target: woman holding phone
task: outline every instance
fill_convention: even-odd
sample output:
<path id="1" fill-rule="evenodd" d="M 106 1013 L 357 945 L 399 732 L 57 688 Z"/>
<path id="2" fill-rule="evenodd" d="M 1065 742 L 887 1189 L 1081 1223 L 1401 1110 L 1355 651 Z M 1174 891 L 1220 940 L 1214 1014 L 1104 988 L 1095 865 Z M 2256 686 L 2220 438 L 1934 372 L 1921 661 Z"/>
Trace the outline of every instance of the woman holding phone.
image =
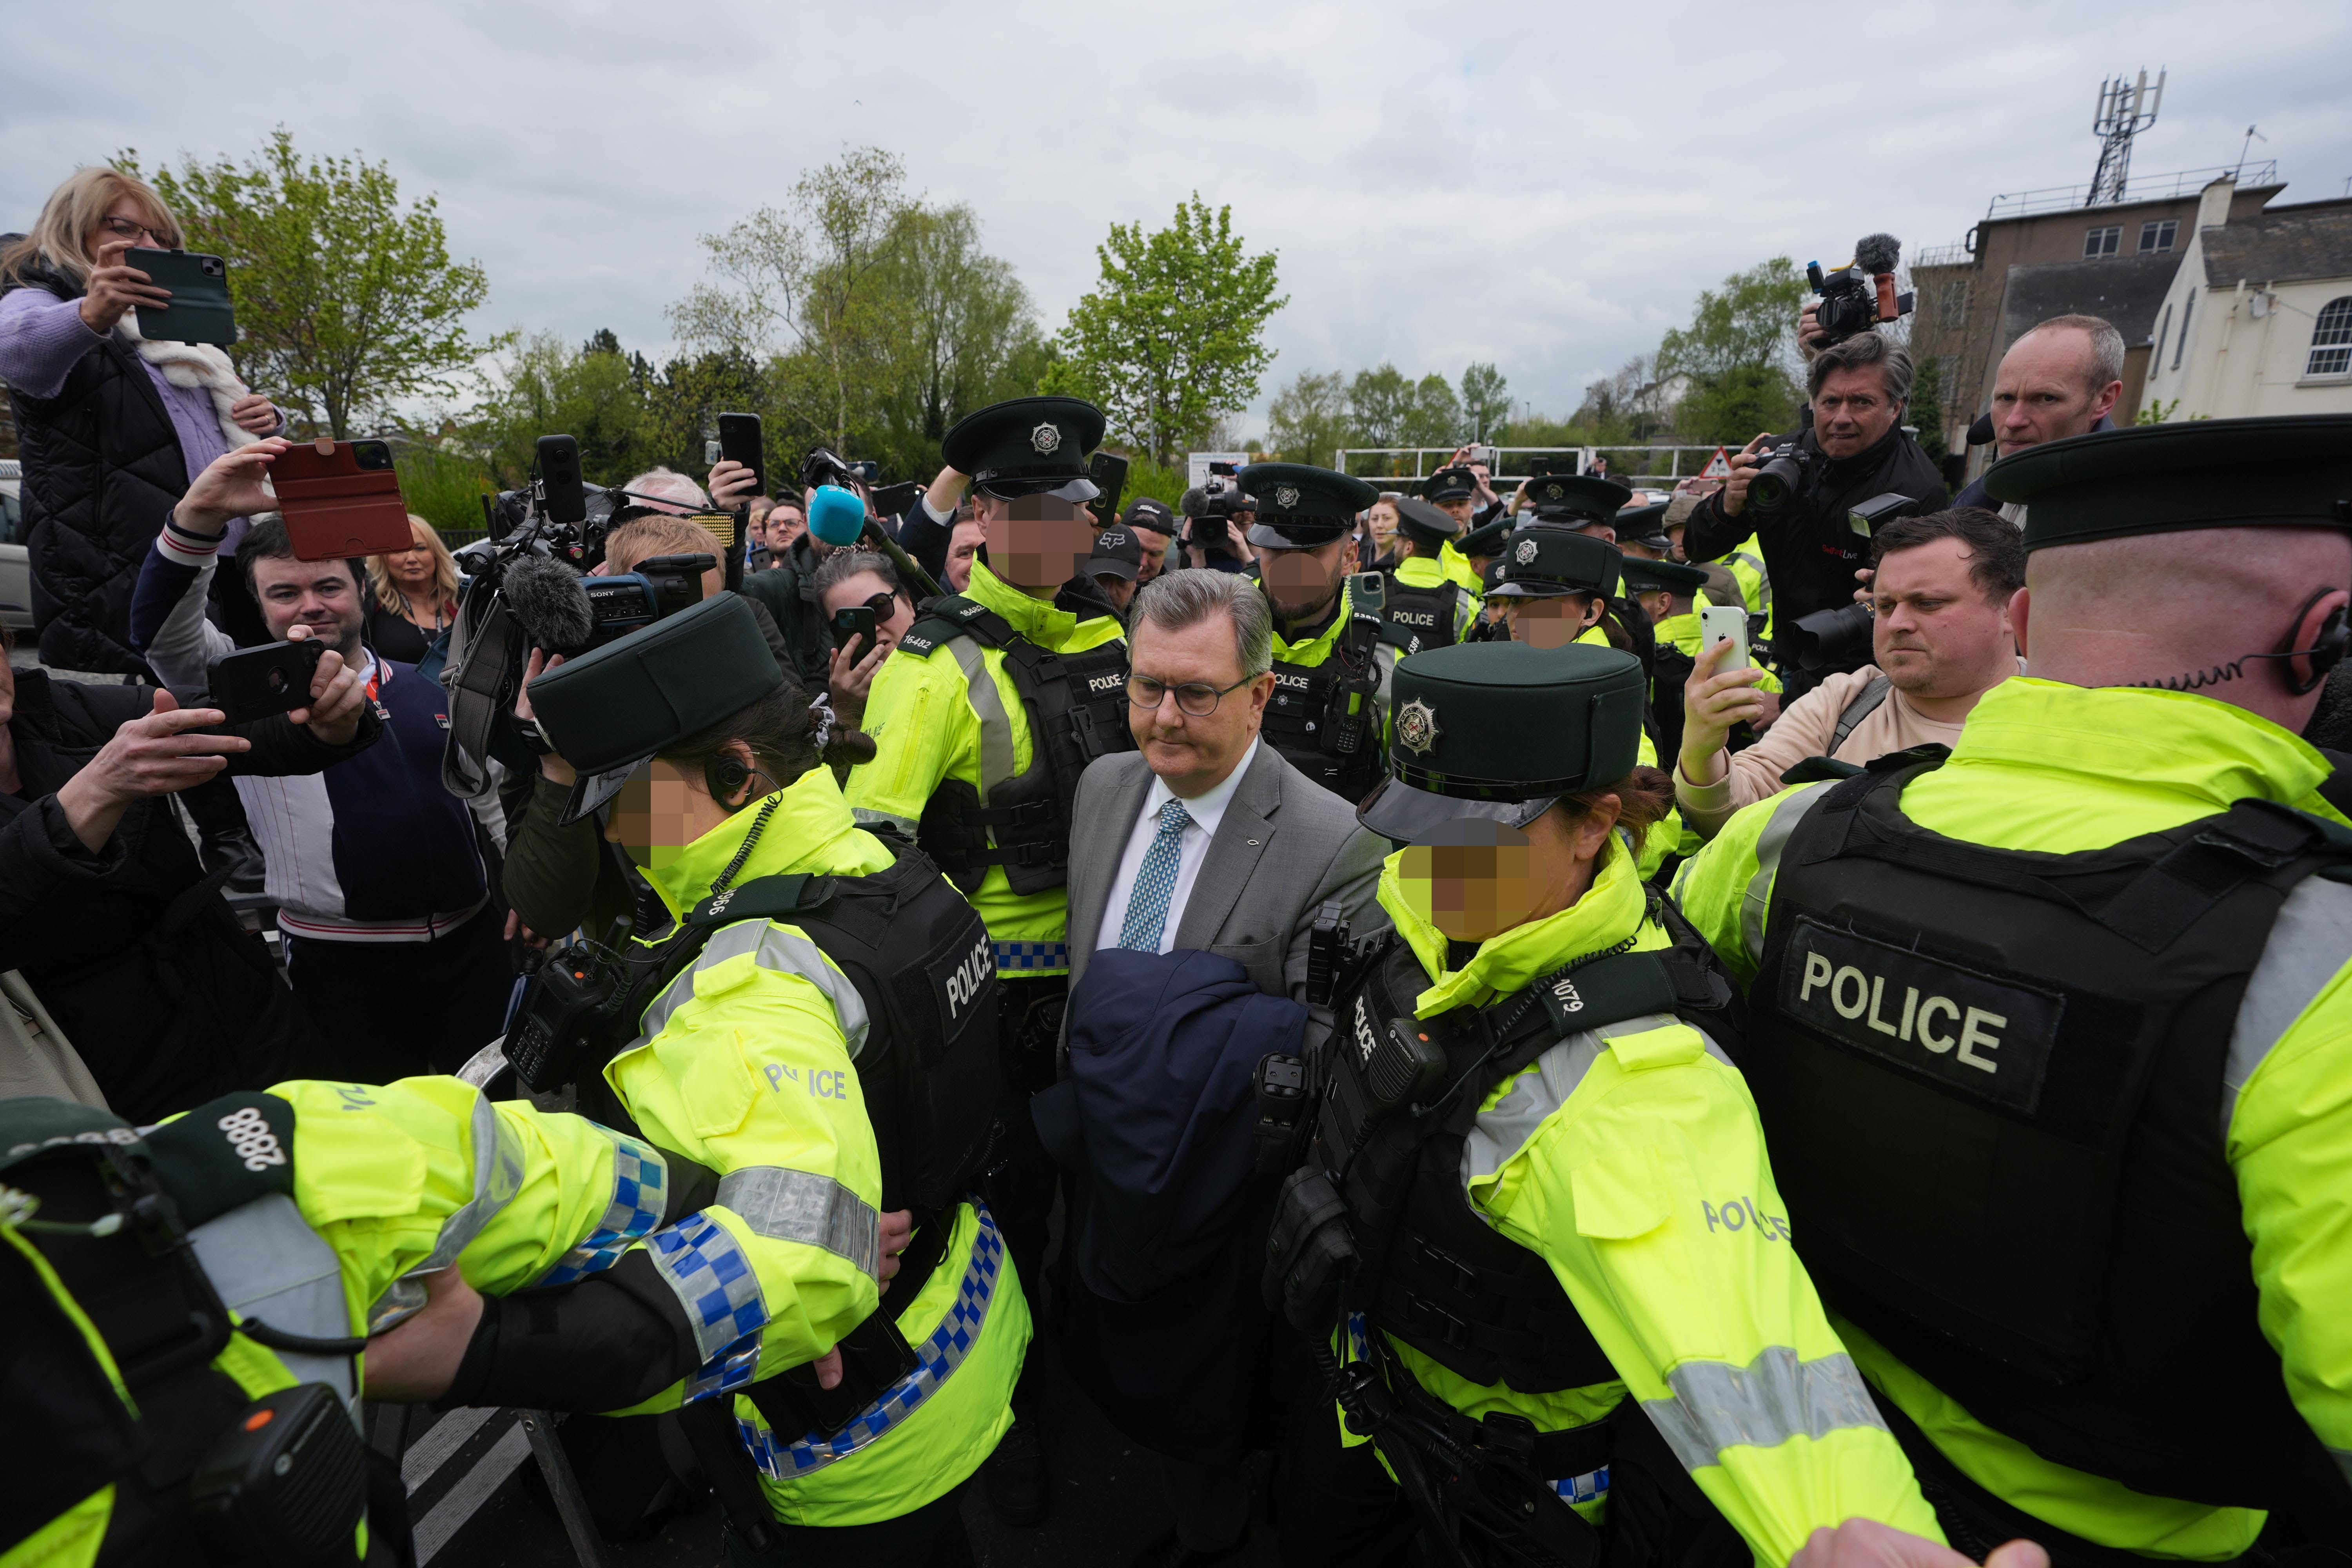
<path id="1" fill-rule="evenodd" d="M 0 253 L 0 378 L 8 383 L 23 452 L 26 524 L 43 661 L 69 669 L 145 675 L 146 664 L 127 644 L 129 600 L 139 565 L 170 507 L 209 462 L 252 438 L 281 432 L 285 417 L 267 398 L 249 392 L 219 348 L 142 336 L 138 310 L 168 310 L 169 293 L 126 259 L 129 251 L 181 247 L 184 233 L 160 195 L 136 176 L 101 166 L 79 169 L 51 194 L 30 234 Z M 225 549 L 232 553 L 244 526 L 233 521 Z"/>

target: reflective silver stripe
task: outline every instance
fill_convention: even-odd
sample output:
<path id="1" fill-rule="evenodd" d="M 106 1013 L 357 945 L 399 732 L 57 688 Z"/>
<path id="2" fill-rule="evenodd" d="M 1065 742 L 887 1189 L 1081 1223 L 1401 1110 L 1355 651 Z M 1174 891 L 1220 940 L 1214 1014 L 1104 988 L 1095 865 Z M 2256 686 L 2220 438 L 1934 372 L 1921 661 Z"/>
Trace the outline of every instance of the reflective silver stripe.
<path id="1" fill-rule="evenodd" d="M 993 789 L 1015 775 L 1015 752 L 1011 722 L 995 679 L 985 665 L 983 647 L 972 637 L 960 636 L 947 643 L 966 678 L 969 700 L 979 723 L 981 734 L 981 781 L 979 790 L 983 805 Z"/>
<path id="2" fill-rule="evenodd" d="M 857 825 L 864 827 L 887 826 L 895 827 L 911 840 L 918 835 L 919 826 L 917 820 L 895 814 L 862 807 L 852 807 L 852 817 Z"/>
<path id="3" fill-rule="evenodd" d="M 1818 1441 L 1838 1429 L 1886 1429 L 1871 1396 L 1850 1356 L 1842 1352 L 1801 1363 L 1793 1348 L 1769 1347 L 1745 1369 L 1703 1360 L 1683 1363 L 1666 1376 L 1672 1397 L 1643 1402 L 1643 1409 L 1687 1471 L 1719 1463 L 1722 1449 L 1741 1446 L 1768 1449 L 1800 1435 Z"/>
<path id="4" fill-rule="evenodd" d="M 435 1247 L 426 1258 L 393 1283 L 368 1310 L 368 1333 L 380 1334 L 422 1308 L 426 1300 L 422 1276 L 446 1269 L 520 1191 L 524 1171 L 520 1140 L 496 1112 L 490 1101 L 478 1090 L 471 1122 L 474 1181 L 473 1198 L 444 1219 Z"/>
<path id="5" fill-rule="evenodd" d="M 878 1212 L 830 1176 L 779 1166 L 741 1167 L 721 1177 L 715 1202 L 738 1215 L 754 1233 L 769 1239 L 803 1243 L 836 1255 L 878 1280 Z"/>
<path id="6" fill-rule="evenodd" d="M 761 968 L 801 976 L 817 986 L 832 1002 L 852 1060 L 859 1055 L 871 1026 L 868 1013 L 855 986 L 825 960 L 820 950 L 808 939 L 762 920 L 746 920 L 725 926 L 712 935 L 689 967 L 676 977 L 648 1006 L 641 1018 L 641 1034 L 631 1048 L 643 1045 L 662 1032 L 675 1011 L 693 997 L 695 976 L 710 967 L 749 954 Z"/>
<path id="7" fill-rule="evenodd" d="M 1743 934 L 1750 961 L 1760 964 L 1771 888 L 1785 845 L 1817 796 L 1835 781 L 1823 780 L 1781 795 L 1756 845 L 1757 869 L 1746 888 L 1741 916 Z"/>
<path id="8" fill-rule="evenodd" d="M 1492 1175 L 1525 1147 L 1546 1120 L 1560 1109 L 1582 1083 L 1608 1041 L 1680 1023 L 1675 1016 L 1643 1015 L 1569 1037 L 1548 1049 L 1528 1071 L 1522 1072 L 1494 1105 L 1480 1111 L 1465 1139 L 1459 1171 L 1466 1192 L 1473 1180 Z M 1710 1054 L 1730 1066 L 1728 1058 L 1705 1031 L 1695 1028 Z"/>
<path id="9" fill-rule="evenodd" d="M 188 1235 L 201 1266 L 225 1303 L 244 1318 L 257 1319 L 273 1329 L 310 1338 L 343 1339 L 352 1334 L 337 1253 L 306 1221 L 292 1198 L 275 1192 L 246 1203 L 191 1229 Z M 330 1383 L 348 1404 L 353 1396 L 351 1358 L 274 1352 L 299 1381 Z"/>
<path id="10" fill-rule="evenodd" d="M 2250 978 L 2235 1019 L 2225 1067 L 2220 1127 L 2226 1143 L 2238 1099 L 2247 1082 L 2295 1019 L 2352 958 L 2352 887 L 2308 876 L 2284 901 L 2261 957 Z"/>
<path id="11" fill-rule="evenodd" d="M 1758 604 L 1755 613 L 1764 613 L 1769 610 L 1772 603 L 1769 573 L 1760 559 L 1748 552 L 1740 551 L 1734 553 L 1729 559 L 1746 561 L 1758 574 Z"/>

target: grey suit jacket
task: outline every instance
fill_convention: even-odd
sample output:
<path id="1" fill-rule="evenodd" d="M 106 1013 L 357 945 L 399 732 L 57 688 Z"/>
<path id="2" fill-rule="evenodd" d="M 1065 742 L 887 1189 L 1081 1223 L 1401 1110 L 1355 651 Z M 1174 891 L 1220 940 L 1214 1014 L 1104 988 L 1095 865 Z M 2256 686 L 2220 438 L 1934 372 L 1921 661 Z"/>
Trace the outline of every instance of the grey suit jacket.
<path id="1" fill-rule="evenodd" d="M 1179 922 L 1173 947 L 1213 952 L 1238 961 L 1262 993 L 1305 1001 L 1309 935 L 1316 914 L 1326 900 L 1340 901 L 1357 939 L 1391 925 L 1374 893 L 1388 843 L 1358 826 L 1351 805 L 1297 771 L 1269 744 L 1261 744 L 1223 813 Z M 1076 798 L 1067 886 L 1071 983 L 1074 993 L 1095 950 L 1120 859 L 1153 781 L 1142 754 L 1131 751 L 1098 758 L 1083 775 Z M 1330 1028 L 1328 1010 L 1310 1007 L 1308 1043 L 1318 1042 Z"/>

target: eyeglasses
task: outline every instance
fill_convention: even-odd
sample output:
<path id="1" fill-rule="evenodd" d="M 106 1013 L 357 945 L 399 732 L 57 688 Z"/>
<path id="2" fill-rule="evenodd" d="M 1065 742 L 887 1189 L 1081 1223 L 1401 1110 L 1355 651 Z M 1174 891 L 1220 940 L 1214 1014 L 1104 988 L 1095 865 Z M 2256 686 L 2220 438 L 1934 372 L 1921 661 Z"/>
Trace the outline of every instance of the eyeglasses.
<path id="1" fill-rule="evenodd" d="M 136 238 L 143 235 L 153 242 L 156 248 L 173 248 L 173 243 L 169 237 L 146 226 L 124 218 L 110 216 L 100 219 L 100 226 L 110 233 L 120 237 Z"/>
<path id="2" fill-rule="evenodd" d="M 1167 695 L 1173 691 L 1180 712 L 1193 717 L 1208 717 L 1215 711 L 1223 696 L 1249 684 L 1255 678 L 1246 676 L 1225 688 L 1214 688 L 1203 683 L 1187 683 L 1172 686 L 1150 677 L 1131 674 L 1127 680 L 1128 698 L 1132 706 L 1148 710 L 1157 710 Z"/>

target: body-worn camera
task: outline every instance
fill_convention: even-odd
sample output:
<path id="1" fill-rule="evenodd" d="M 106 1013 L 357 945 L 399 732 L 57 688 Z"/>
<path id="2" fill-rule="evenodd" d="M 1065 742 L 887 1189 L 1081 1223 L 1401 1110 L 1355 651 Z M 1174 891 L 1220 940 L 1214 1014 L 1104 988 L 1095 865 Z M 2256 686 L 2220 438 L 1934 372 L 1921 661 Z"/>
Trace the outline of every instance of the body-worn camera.
<path id="1" fill-rule="evenodd" d="M 1832 344 L 1912 312 L 1916 298 L 1912 292 L 1896 293 L 1894 276 L 1899 262 L 1899 240 L 1884 233 L 1866 236 L 1856 243 L 1854 259 L 1845 267 L 1826 273 L 1818 261 L 1808 262 L 1807 278 L 1819 300 L 1815 317 L 1817 328 Z"/>

